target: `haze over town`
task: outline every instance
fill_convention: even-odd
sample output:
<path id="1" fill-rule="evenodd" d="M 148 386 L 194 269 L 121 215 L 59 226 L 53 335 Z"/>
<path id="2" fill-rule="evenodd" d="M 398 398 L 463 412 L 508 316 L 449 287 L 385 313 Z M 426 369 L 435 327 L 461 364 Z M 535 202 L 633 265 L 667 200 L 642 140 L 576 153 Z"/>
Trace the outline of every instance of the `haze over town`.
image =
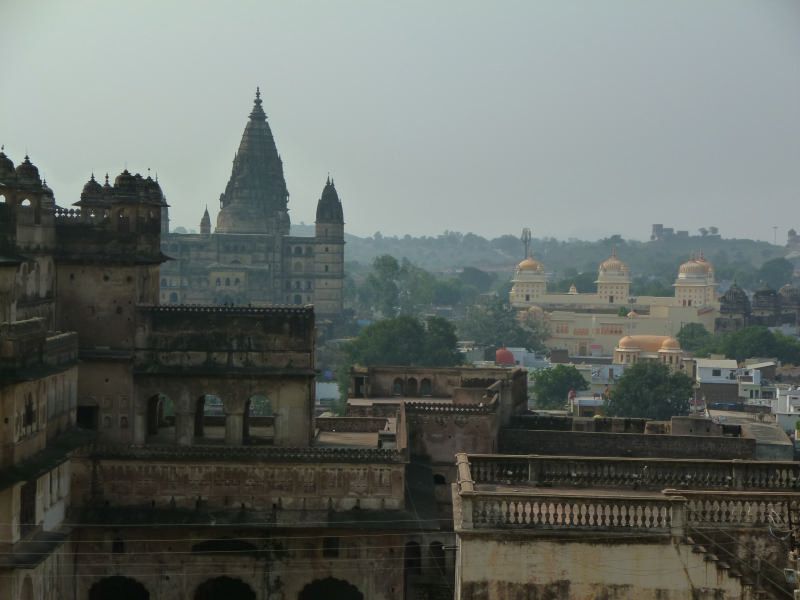
<path id="1" fill-rule="evenodd" d="M 170 201 L 172 224 L 196 228 L 206 204 L 214 219 L 256 85 L 261 85 L 265 108 L 284 162 L 293 223 L 313 222 L 316 203 L 328 173 L 334 177 L 345 208 L 349 234 L 434 235 L 447 229 L 493 236 L 517 231 L 521 220 L 534 227 L 534 236 L 597 238 L 614 233 L 643 240 L 655 221 L 685 229 L 716 224 L 724 236 L 772 240 L 776 224 L 779 243 L 792 225 L 781 214 L 794 214 L 800 182 L 800 71 L 796 68 L 800 6 L 795 2 L 710 1 L 628 2 L 381 3 L 344 1 L 332 3 L 127 3 L 5 0 L 0 7 L 0 53 L 6 65 L 0 72 L 0 140 L 15 157 L 29 153 L 64 206 L 75 201 L 92 168 L 97 177 L 123 169 L 157 173 Z"/>

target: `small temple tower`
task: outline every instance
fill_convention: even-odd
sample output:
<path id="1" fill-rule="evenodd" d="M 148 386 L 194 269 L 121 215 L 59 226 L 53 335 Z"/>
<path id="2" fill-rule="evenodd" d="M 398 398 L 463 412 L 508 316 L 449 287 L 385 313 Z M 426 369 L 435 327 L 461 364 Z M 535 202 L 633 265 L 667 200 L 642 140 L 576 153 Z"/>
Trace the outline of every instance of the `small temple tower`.
<path id="1" fill-rule="evenodd" d="M 211 222 L 210 217 L 207 206 L 206 207 L 204 213 L 201 219 L 200 226 L 200 231 L 201 235 L 211 235 Z"/>
<path id="2" fill-rule="evenodd" d="M 597 282 L 597 295 L 605 301 L 611 304 L 623 304 L 627 303 L 630 293 L 630 271 L 628 266 L 616 256 L 616 248 L 613 248 L 611 256 L 600 264 Z"/>
<path id="3" fill-rule="evenodd" d="M 547 293 L 547 277 L 544 265 L 539 261 L 529 256 L 518 264 L 512 282 L 512 287 L 509 300 L 512 306 L 520 308 L 530 306 Z"/>
<path id="4" fill-rule="evenodd" d="M 344 225 L 342 205 L 333 181 L 328 177 L 317 205 L 315 236 L 316 243 L 315 262 L 315 291 L 314 296 L 315 312 L 322 316 L 333 316 L 341 314 L 343 303 Z"/>
<path id="5" fill-rule="evenodd" d="M 714 306 L 717 301 L 717 285 L 715 280 L 713 266 L 704 257 L 702 253 L 697 256 L 693 256 L 679 267 L 679 273 L 674 285 L 676 302 L 682 306 L 693 307 Z"/>

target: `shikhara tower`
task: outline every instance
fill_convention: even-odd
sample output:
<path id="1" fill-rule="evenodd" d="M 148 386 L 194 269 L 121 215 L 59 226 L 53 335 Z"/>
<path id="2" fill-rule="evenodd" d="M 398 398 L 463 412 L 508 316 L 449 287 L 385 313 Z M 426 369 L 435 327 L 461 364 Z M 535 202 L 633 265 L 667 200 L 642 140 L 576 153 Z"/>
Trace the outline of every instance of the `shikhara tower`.
<path id="1" fill-rule="evenodd" d="M 255 101 L 233 162 L 232 172 L 224 192 L 220 196 L 220 211 L 217 218 L 216 233 L 268 233 L 274 235 L 289 235 L 290 223 L 288 213 L 288 203 L 289 195 L 284 176 L 282 162 L 263 108 L 258 88 Z"/>
<path id="2" fill-rule="evenodd" d="M 170 234 L 163 236 L 163 252 L 173 259 L 161 268 L 161 304 L 217 304 L 228 305 L 313 304 L 319 323 L 336 318 L 342 311 L 344 230 L 343 208 L 333 181 L 328 177 L 317 204 L 314 237 L 291 236 L 288 209 L 289 194 L 284 175 L 282 161 L 263 107 L 259 89 L 234 159 L 230 177 L 219 199 L 220 208 L 213 233 L 207 208 L 200 221 L 200 234 Z"/>

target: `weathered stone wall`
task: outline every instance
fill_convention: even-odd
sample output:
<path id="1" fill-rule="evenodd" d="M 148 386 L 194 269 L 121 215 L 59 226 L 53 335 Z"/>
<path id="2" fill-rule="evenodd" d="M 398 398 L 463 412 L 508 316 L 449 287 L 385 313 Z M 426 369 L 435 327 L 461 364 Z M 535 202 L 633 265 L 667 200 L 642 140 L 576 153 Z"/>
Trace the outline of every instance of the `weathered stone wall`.
<path id="1" fill-rule="evenodd" d="M 615 542 L 606 536 L 596 536 L 592 541 L 581 541 L 580 537 L 561 539 L 549 539 L 531 536 L 516 538 L 503 534 L 473 536 L 459 534 L 456 591 L 456 600 L 492 600 L 541 599 L 564 600 L 595 598 L 607 600 L 712 600 L 722 599 L 739 600 L 746 597 L 740 580 L 717 568 L 716 563 L 705 559 L 705 554 L 692 552 L 691 546 L 672 543 L 669 539 L 649 541 L 622 539 Z"/>
<path id="2" fill-rule="evenodd" d="M 392 461 L 392 452 L 330 452 L 298 451 L 296 459 L 272 460 L 262 457 L 276 452 L 242 449 L 242 453 L 226 459 L 222 452 L 215 453 L 213 448 L 196 449 L 166 448 L 161 458 L 131 453 L 128 459 L 91 457 L 76 458 L 73 463 L 73 506 L 80 507 L 108 503 L 108 507 L 135 507 L 196 510 L 200 505 L 205 510 L 247 510 L 271 512 L 278 506 L 282 511 L 371 509 L 378 510 L 396 510 L 404 507 L 404 464 Z M 387 458 L 385 462 L 373 462 L 384 454 Z"/>
<path id="3" fill-rule="evenodd" d="M 471 453 L 488 454 L 497 452 L 498 417 L 495 410 L 473 411 L 463 410 L 458 407 L 444 407 L 439 411 L 421 409 L 406 404 L 406 416 L 408 421 L 409 449 L 411 456 L 427 460 L 436 465 L 445 465 L 454 469 L 456 453 L 469 449 Z"/>
<path id="4" fill-rule="evenodd" d="M 364 432 L 371 433 L 383 430 L 386 426 L 388 419 L 379 417 L 317 417 L 315 420 L 315 425 L 318 430 L 329 432 Z"/>
<path id="5" fill-rule="evenodd" d="M 503 429 L 500 433 L 500 453 L 519 454 L 534 454 L 596 457 L 600 456 L 642 458 L 668 458 L 751 459 L 756 458 L 756 440 L 744 438 L 685 436 L 621 433 Z"/>
<path id="6" fill-rule="evenodd" d="M 157 302 L 158 286 L 158 266 L 126 266 L 120 265 L 59 263 L 57 267 L 57 320 L 60 331 L 78 331 L 81 349 L 90 348 L 133 349 L 134 337 L 136 329 L 136 305 L 140 303 Z"/>
<path id="7" fill-rule="evenodd" d="M 554 415 L 523 414 L 512 417 L 510 423 L 512 428 L 518 429 L 566 431 L 588 431 L 626 433 L 644 433 L 648 420 L 635 418 L 595 417 L 578 417 Z"/>
<path id="8" fill-rule="evenodd" d="M 38 561 L 23 569 L 0 568 L 0 598 L 18 600 L 71 600 L 75 597 L 74 592 L 75 573 L 72 553 L 75 549 L 70 543 L 66 542 Z"/>
<path id="9" fill-rule="evenodd" d="M 74 535 L 81 553 L 78 557 L 75 582 L 78 600 L 88 598 L 90 588 L 105 577 L 121 574 L 132 578 L 145 586 L 152 600 L 185 600 L 194 598 L 197 588 L 213 578 L 226 577 L 241 581 L 254 591 L 257 599 L 297 599 L 305 587 L 316 581 L 323 582 L 329 597 L 350 600 L 337 586 L 353 585 L 365 600 L 396 600 L 404 597 L 403 562 L 404 533 L 374 531 L 362 536 L 365 531 L 351 528 L 309 528 L 295 533 L 275 532 L 257 528 L 160 528 L 155 533 L 152 529 L 127 527 L 123 529 L 82 529 Z M 226 550 L 213 552 L 215 546 Z"/>

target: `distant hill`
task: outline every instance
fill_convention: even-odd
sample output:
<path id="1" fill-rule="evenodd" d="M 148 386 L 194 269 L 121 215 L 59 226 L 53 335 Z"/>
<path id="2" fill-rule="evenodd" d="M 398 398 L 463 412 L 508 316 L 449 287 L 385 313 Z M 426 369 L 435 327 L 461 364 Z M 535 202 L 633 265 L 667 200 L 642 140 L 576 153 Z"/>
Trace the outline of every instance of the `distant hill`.
<path id="1" fill-rule="evenodd" d="M 694 236 L 647 242 L 624 240 L 617 235 L 599 241 L 557 240 L 553 238 L 533 239 L 531 245 L 533 254 L 542 261 L 553 278 L 569 277 L 575 273 L 596 271 L 599 263 L 611 254 L 612 247 L 616 246 L 618 255 L 629 265 L 634 276 L 674 278 L 679 265 L 693 253 L 701 251 L 715 265 L 719 279 L 734 278 L 737 270 L 752 270 L 770 259 L 787 255 L 787 249 L 766 242 L 743 239 L 725 239 L 713 236 Z M 392 237 L 380 236 L 364 238 L 346 235 L 345 260 L 368 265 L 378 255 L 389 254 L 399 259 L 405 258 L 421 267 L 434 272 L 451 272 L 467 266 L 500 273 L 510 273 L 523 257 L 523 247 L 517 236 L 507 235 L 490 240 L 471 233 L 446 232 L 436 237 Z M 298 226 L 298 234 L 306 235 L 314 233 L 312 226 Z"/>

